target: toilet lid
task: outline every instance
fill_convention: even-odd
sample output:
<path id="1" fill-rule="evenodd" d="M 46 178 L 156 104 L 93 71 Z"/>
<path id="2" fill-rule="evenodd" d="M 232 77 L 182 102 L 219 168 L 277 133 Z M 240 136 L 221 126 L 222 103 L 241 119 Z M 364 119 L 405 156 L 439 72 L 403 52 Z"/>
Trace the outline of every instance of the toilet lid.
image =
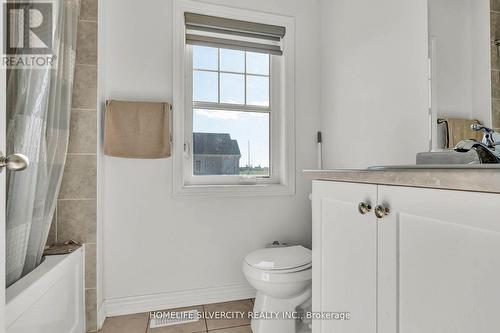
<path id="1" fill-rule="evenodd" d="M 255 268 L 266 270 L 280 270 L 291 269 L 311 264 L 312 260 L 312 251 L 302 246 L 290 246 L 292 247 L 269 248 L 258 250 L 247 255 L 245 261 L 247 264 Z"/>

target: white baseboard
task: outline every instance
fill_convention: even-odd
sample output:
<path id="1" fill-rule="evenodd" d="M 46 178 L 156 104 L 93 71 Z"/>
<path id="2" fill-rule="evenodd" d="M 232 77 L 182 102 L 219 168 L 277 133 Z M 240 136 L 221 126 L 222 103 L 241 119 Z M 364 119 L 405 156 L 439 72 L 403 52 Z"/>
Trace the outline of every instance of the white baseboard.
<path id="1" fill-rule="evenodd" d="M 246 299 L 255 297 L 256 292 L 253 288 L 246 284 L 240 284 L 221 287 L 198 289 L 150 295 L 119 298 L 105 300 L 104 305 L 102 308 L 102 315 L 99 310 L 99 316 L 107 317 L 162 310 L 198 305 Z"/>
<path id="2" fill-rule="evenodd" d="M 98 308 L 97 315 L 97 330 L 99 331 L 101 330 L 105 320 L 107 316 L 106 313 L 106 309 L 104 301 Z"/>

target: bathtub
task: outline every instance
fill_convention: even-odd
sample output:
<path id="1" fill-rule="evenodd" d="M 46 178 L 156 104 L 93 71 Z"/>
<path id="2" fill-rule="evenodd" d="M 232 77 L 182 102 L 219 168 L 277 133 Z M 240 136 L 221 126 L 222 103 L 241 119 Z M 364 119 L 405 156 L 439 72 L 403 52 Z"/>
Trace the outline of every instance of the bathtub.
<path id="1" fill-rule="evenodd" d="M 47 256 L 41 265 L 6 290 L 6 304 L 5 315 L 6 333 L 85 333 L 84 288 L 84 250 L 81 248 L 70 254 L 58 256 Z"/>

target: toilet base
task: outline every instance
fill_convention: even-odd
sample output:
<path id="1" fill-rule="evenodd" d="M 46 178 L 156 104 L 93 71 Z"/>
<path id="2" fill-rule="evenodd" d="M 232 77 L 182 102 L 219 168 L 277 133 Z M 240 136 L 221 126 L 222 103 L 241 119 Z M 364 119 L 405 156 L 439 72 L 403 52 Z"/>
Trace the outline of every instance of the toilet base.
<path id="1" fill-rule="evenodd" d="M 282 317 L 284 313 L 293 313 L 297 308 L 299 306 L 311 298 L 312 292 L 311 286 L 298 295 L 289 299 L 281 299 L 273 298 L 258 292 L 255 300 L 254 311 L 256 313 L 268 313 L 270 314 L 279 312 Z M 302 333 L 305 331 L 298 332 L 296 328 L 298 319 L 288 318 L 277 319 L 273 317 L 273 319 L 252 319 L 251 326 L 253 333 Z"/>

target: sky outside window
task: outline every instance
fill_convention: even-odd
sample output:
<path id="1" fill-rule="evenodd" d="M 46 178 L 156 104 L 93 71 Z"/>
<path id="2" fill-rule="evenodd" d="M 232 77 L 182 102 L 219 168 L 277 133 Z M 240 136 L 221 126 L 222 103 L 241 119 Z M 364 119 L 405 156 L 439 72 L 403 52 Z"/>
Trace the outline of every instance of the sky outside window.
<path id="1" fill-rule="evenodd" d="M 235 50 L 220 49 L 200 46 L 193 46 L 193 102 L 202 102 L 213 103 L 216 109 L 216 103 L 266 107 L 270 107 L 269 81 L 269 55 Z M 251 112 L 205 109 L 193 109 L 193 132 L 204 133 L 226 133 L 231 135 L 231 139 L 237 140 L 241 154 L 240 167 L 245 167 L 249 163 L 254 167 L 269 167 L 270 142 L 269 138 L 270 114 L 266 112 Z M 250 146 L 250 159 L 249 156 L 249 144 Z"/>
<path id="2" fill-rule="evenodd" d="M 237 141 L 241 152 L 240 167 L 245 167 L 248 163 L 248 144 L 250 141 L 251 165 L 255 167 L 259 166 L 264 167 L 269 167 L 269 114 L 265 113 L 212 110 L 195 109 L 193 112 L 193 132 L 202 133 L 226 133 L 230 134 L 232 139 Z"/>

